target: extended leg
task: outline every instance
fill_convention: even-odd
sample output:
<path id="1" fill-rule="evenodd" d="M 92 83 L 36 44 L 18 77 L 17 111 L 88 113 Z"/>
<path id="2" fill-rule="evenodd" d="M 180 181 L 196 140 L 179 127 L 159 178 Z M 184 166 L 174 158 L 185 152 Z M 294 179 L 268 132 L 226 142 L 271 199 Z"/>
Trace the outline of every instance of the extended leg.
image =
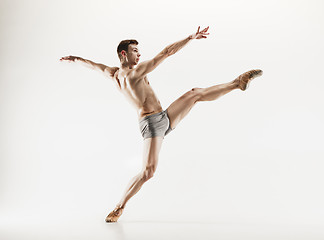
<path id="1" fill-rule="evenodd" d="M 233 90 L 238 88 L 238 85 L 235 81 L 223 84 L 221 84 L 205 88 L 204 87 L 199 95 L 201 96 L 196 100 L 199 101 L 211 101 L 215 100 L 224 95 L 228 93 Z"/>
<path id="2" fill-rule="evenodd" d="M 235 89 L 240 89 L 244 91 L 247 87 L 250 81 L 254 78 L 262 75 L 262 70 L 252 70 L 242 74 L 233 81 L 229 82 L 230 83 L 221 84 L 205 88 L 194 88 L 183 95 L 175 101 L 169 106 L 167 110 L 170 121 L 171 128 L 174 129 L 177 125 L 189 112 L 196 103 L 200 101 L 212 101 L 226 94 Z"/>
<path id="3" fill-rule="evenodd" d="M 239 87 L 234 81 L 229 83 L 221 84 L 213 86 L 206 88 L 194 88 L 183 95 L 171 104 L 167 109 L 168 114 L 170 121 L 171 128 L 174 129 L 178 124 L 189 112 L 196 103 L 200 101 L 212 101 Z"/>
<path id="4" fill-rule="evenodd" d="M 143 167 L 142 171 L 131 180 L 122 198 L 115 208 L 115 210 L 110 213 L 106 218 L 106 222 L 116 222 L 121 215 L 124 208 L 129 199 L 137 193 L 141 188 L 144 183 L 151 178 L 152 178 L 157 166 L 158 161 L 158 157 L 161 147 L 163 141 L 163 137 L 155 137 L 153 138 L 148 138 L 144 140 L 144 150 L 143 163 Z"/>

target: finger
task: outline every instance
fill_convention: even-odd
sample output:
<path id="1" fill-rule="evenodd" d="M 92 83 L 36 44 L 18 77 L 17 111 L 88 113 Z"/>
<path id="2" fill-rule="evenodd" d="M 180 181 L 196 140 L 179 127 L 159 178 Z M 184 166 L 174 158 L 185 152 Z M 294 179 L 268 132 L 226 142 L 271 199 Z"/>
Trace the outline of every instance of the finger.
<path id="1" fill-rule="evenodd" d="M 199 33 L 200 27 L 199 25 L 197 32 L 198 33 Z"/>

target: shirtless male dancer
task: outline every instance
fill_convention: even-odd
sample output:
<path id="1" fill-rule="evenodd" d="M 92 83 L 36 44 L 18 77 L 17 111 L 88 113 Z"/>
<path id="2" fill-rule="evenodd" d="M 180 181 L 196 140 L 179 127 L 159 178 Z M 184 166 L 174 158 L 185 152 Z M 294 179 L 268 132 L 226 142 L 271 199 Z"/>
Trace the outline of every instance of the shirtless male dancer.
<path id="1" fill-rule="evenodd" d="M 230 82 L 205 88 L 194 88 L 188 91 L 175 101 L 165 110 L 162 109 L 160 102 L 155 94 L 148 81 L 147 74 L 151 72 L 168 57 L 174 54 L 194 39 L 198 39 L 207 38 L 208 27 L 200 31 L 199 26 L 197 32 L 180 41 L 173 43 L 165 48 L 156 56 L 152 59 L 139 64 L 140 54 L 137 40 L 125 40 L 121 41 L 117 49 L 118 56 L 120 60 L 120 67 L 110 67 L 84 59 L 80 57 L 72 56 L 63 57 L 59 60 L 66 60 L 70 62 L 79 62 L 93 69 L 100 71 L 107 77 L 113 80 L 117 87 L 135 107 L 138 113 L 139 127 L 144 140 L 143 168 L 140 173 L 131 180 L 123 196 L 112 212 L 105 219 L 106 222 L 116 222 L 121 215 L 128 200 L 137 193 L 145 182 L 151 178 L 156 170 L 157 166 L 160 149 L 165 136 L 171 131 L 175 129 L 178 124 L 189 112 L 196 103 L 202 101 L 212 101 L 235 89 L 245 90 L 252 79 L 262 75 L 262 70 L 251 70 L 240 75 L 234 80 Z"/>

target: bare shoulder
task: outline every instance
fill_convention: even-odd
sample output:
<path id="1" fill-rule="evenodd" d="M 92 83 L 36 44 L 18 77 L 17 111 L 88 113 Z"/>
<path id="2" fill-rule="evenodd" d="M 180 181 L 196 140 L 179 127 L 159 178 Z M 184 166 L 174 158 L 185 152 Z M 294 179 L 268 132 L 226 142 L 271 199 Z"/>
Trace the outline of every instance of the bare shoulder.
<path id="1" fill-rule="evenodd" d="M 112 79 L 114 79 L 116 74 L 119 69 L 119 67 L 106 67 L 104 71 L 104 74 L 108 77 Z"/>

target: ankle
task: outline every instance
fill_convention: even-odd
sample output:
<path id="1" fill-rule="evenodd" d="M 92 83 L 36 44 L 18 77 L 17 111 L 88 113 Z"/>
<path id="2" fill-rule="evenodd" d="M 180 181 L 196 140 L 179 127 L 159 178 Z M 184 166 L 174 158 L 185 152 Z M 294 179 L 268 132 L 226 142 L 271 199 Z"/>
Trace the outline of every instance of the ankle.
<path id="1" fill-rule="evenodd" d="M 235 80 L 232 81 L 231 84 L 233 88 L 234 89 L 239 88 L 239 80 L 238 82 L 236 78 Z"/>
<path id="2" fill-rule="evenodd" d="M 115 206 L 118 208 L 124 209 L 125 208 L 125 204 L 120 204 L 120 203 Z"/>

